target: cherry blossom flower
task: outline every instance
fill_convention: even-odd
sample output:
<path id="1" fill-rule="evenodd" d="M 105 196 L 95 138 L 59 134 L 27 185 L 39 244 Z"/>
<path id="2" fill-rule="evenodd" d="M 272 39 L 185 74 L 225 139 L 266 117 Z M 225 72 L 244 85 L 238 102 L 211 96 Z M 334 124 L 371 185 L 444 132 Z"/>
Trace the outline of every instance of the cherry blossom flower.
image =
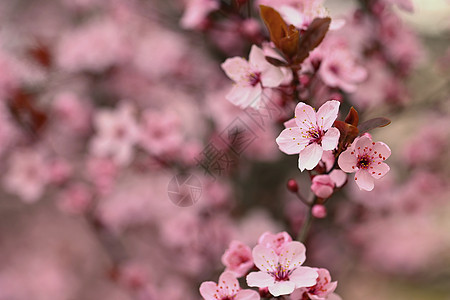
<path id="1" fill-rule="evenodd" d="M 231 242 L 228 249 L 227 249 L 222 257 L 222 262 L 226 267 L 226 271 L 230 271 L 236 275 L 234 276 L 240 277 L 244 276 L 253 266 L 252 252 L 250 248 L 246 245 L 239 241 L 236 240 Z"/>
<path id="2" fill-rule="evenodd" d="M 332 87 L 337 87 L 349 93 L 356 91 L 357 87 L 357 84 L 363 82 L 367 77 L 367 71 L 356 63 L 354 55 L 349 50 L 347 46 L 341 43 L 335 43 L 327 47 L 326 47 L 322 56 L 322 61 L 320 66 L 319 73 L 324 83 Z"/>
<path id="3" fill-rule="evenodd" d="M 41 197 L 44 192 L 46 187 L 50 180 L 49 175 L 48 164 L 40 151 L 28 149 L 19 149 L 14 152 L 8 162 L 7 172 L 3 182 L 6 190 L 17 195 L 25 202 L 31 203 L 36 201 Z"/>
<path id="4" fill-rule="evenodd" d="M 200 293 L 204 300 L 229 300 L 231 299 L 236 300 L 256 300 L 260 299 L 259 294 L 255 291 L 247 289 L 241 289 L 238 281 L 236 277 L 230 272 L 225 271 L 219 278 L 218 285 L 214 282 L 210 281 L 202 283 L 200 287 Z"/>
<path id="5" fill-rule="evenodd" d="M 132 152 L 134 144 L 138 141 L 139 133 L 137 125 L 133 114 L 134 112 L 133 107 L 128 104 L 123 104 L 113 111 L 109 110 L 99 111 L 95 117 L 95 126 L 98 132 L 91 142 L 90 147 L 92 153 L 100 157 L 111 156 L 116 163 L 120 165 L 126 165 L 131 161 L 133 153 Z"/>
<path id="6" fill-rule="evenodd" d="M 305 299 L 318 300 L 341 300 L 341 297 L 334 293 L 337 286 L 337 281 L 331 282 L 331 278 L 330 274 L 328 270 L 323 268 L 316 269 L 318 276 L 316 285 L 310 287 L 297 289 L 290 295 L 290 300 L 301 300 Z"/>
<path id="7" fill-rule="evenodd" d="M 389 166 L 382 161 L 386 160 L 391 154 L 391 150 L 387 145 L 381 142 L 373 142 L 371 138 L 364 135 L 354 140 L 351 146 L 340 155 L 338 161 L 339 166 L 344 172 L 351 173 L 356 172 L 355 176 L 355 180 L 358 186 L 362 190 L 371 191 L 374 187 L 374 179 L 380 179 L 390 170 Z"/>
<path id="8" fill-rule="evenodd" d="M 313 268 L 305 267 L 300 267 L 306 258 L 305 254 L 306 250 L 304 245 L 299 242 L 289 242 L 283 246 L 281 251 L 278 255 L 273 249 L 267 248 L 261 245 L 257 245 L 253 250 L 253 257 L 255 265 L 262 271 L 250 273 L 247 277 L 247 282 L 249 286 L 263 288 L 268 287 L 269 292 L 274 296 L 286 295 L 290 294 L 297 288 L 313 286 L 316 282 L 318 274 Z"/>
<path id="9" fill-rule="evenodd" d="M 312 170 L 320 161 L 324 150 L 332 150 L 336 148 L 340 135 L 339 130 L 332 126 L 337 117 L 340 103 L 335 100 L 331 100 L 322 105 L 317 112 L 310 106 L 302 102 L 298 104 L 295 110 L 295 126 L 287 128 L 281 132 L 276 141 L 281 151 L 287 154 L 295 154 L 299 153 L 299 159 L 298 166 L 301 171 L 306 170 Z"/>
<path id="10" fill-rule="evenodd" d="M 251 49 L 248 61 L 240 57 L 235 57 L 227 59 L 221 66 L 229 78 L 233 80 L 235 84 L 231 91 L 227 94 L 226 98 L 234 104 L 243 108 L 250 106 L 257 109 L 259 106 L 264 88 L 273 88 L 279 86 L 284 79 L 284 75 L 280 68 L 274 66 L 266 61 L 263 50 L 253 44 Z"/>
<path id="11" fill-rule="evenodd" d="M 276 234 L 272 234 L 271 232 L 264 232 L 260 237 L 258 241 L 258 244 L 274 250 L 279 255 L 285 244 L 292 242 L 292 239 L 290 235 L 286 232 L 280 232 Z"/>

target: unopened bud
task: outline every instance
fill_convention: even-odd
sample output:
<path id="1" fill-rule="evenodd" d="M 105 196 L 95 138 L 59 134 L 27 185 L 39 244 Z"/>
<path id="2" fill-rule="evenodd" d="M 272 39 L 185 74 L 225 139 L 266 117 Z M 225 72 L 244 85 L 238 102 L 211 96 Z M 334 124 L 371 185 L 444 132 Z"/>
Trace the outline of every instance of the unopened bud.
<path id="1" fill-rule="evenodd" d="M 317 204 L 312 207 L 312 215 L 316 218 L 325 218 L 327 214 L 327 212 L 325 206 L 320 204 Z"/>
<path id="2" fill-rule="evenodd" d="M 293 179 L 291 179 L 287 182 L 287 186 L 288 190 L 294 193 L 297 193 L 298 191 L 298 186 L 297 182 Z"/>

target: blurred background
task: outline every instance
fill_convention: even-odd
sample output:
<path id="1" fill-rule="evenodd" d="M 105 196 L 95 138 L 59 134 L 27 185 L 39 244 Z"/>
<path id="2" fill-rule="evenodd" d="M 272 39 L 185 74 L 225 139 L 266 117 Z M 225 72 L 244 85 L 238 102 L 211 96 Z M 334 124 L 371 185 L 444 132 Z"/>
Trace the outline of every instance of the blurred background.
<path id="1" fill-rule="evenodd" d="M 295 104 L 282 86 L 270 96 L 263 113 L 237 107 L 225 99 L 233 84 L 220 67 L 225 59 L 235 56 L 247 57 L 252 44 L 260 45 L 269 39 L 256 6 L 267 1 L 225 0 L 107 0 L 4 0 L 0 4 L 0 300 L 199 299 L 198 287 L 203 280 L 216 280 L 224 268 L 220 258 L 233 239 L 254 247 L 261 232 L 287 231 L 295 238 L 304 221 L 305 207 L 285 186 L 290 177 L 297 181 L 304 196 L 312 195 L 309 176 L 297 169 L 297 156 L 282 153 L 275 142 L 284 121 L 292 117 Z M 316 107 L 331 98 L 342 100 L 340 120 L 353 105 L 363 121 L 379 115 L 391 119 L 391 125 L 371 131 L 375 141 L 384 141 L 393 151 L 387 162 L 392 170 L 375 184 L 373 192 L 360 192 L 350 175 L 348 183 L 327 202 L 327 218 L 314 220 L 307 241 L 307 265 L 328 268 L 338 284 L 337 292 L 344 299 L 425 299 L 450 300 L 450 1 L 371 0 L 367 1 L 325 0 L 326 13 L 343 25 L 327 34 L 322 47 L 344 44 L 352 59 L 369 74 L 349 89 L 327 83 L 304 72 L 305 87 L 297 92 Z M 304 10 L 307 1 L 289 1 Z M 233 138 L 236 130 L 242 133 L 237 140 Z"/>

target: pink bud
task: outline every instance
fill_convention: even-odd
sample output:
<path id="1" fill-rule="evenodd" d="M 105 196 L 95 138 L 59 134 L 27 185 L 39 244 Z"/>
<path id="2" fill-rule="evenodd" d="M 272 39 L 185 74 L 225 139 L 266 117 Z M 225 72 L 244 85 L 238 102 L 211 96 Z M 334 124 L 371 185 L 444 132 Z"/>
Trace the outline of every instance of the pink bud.
<path id="1" fill-rule="evenodd" d="M 302 86 L 307 87 L 309 85 L 310 81 L 310 77 L 307 75 L 303 74 L 299 76 L 299 80 Z"/>
<path id="2" fill-rule="evenodd" d="M 312 182 L 311 189 L 316 196 L 320 198 L 324 198 L 325 199 L 331 196 L 333 192 L 335 184 L 329 175 L 316 175 L 312 180 Z"/>
<path id="3" fill-rule="evenodd" d="M 287 182 L 287 186 L 288 190 L 294 193 L 297 193 L 298 191 L 298 185 L 294 179 L 291 179 Z"/>
<path id="4" fill-rule="evenodd" d="M 320 204 L 317 204 L 312 207 L 312 215 L 316 218 L 322 218 L 326 217 L 327 213 L 325 206 Z"/>

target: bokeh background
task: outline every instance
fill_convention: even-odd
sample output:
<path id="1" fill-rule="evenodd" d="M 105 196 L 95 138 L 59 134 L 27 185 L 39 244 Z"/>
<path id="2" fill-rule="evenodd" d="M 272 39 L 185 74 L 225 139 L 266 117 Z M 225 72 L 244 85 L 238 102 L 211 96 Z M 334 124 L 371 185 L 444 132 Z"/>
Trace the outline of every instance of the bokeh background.
<path id="1" fill-rule="evenodd" d="M 206 0 L 167 1 L 153 0 L 1 0 L 0 5 L 0 296 L 0 300 L 181 299 L 199 299 L 198 286 L 204 280 L 216 280 L 223 268 L 221 256 L 231 240 L 236 239 L 253 246 L 263 231 L 286 231 L 295 236 L 304 221 L 305 207 L 285 188 L 288 178 L 296 179 L 304 196 L 310 194 L 310 178 L 297 169 L 297 157 L 285 155 L 278 150 L 275 139 L 282 130 L 282 121 L 292 117 L 292 106 L 281 105 L 279 94 L 271 100 L 277 104 L 273 115 L 266 115 L 263 124 L 248 112 L 229 103 L 224 97 L 233 85 L 219 66 L 225 59 L 236 55 L 246 57 L 252 44 L 260 45 L 267 37 L 255 3 Z M 339 280 L 337 292 L 345 299 L 425 299 L 450 300 L 450 294 L 450 2 L 442 0 L 413 1 L 414 12 L 407 12 L 409 1 L 379 1 L 388 13 L 379 18 L 384 22 L 376 28 L 360 9 L 363 1 L 327 0 L 325 5 L 333 19 L 346 19 L 346 26 L 332 34 L 347 40 L 370 76 L 353 93 L 331 88 L 310 93 L 316 106 L 332 95 L 342 98 L 341 120 L 351 105 L 357 108 L 363 121 L 380 115 L 391 119 L 392 125 L 372 131 L 373 137 L 388 144 L 393 153 L 388 161 L 392 171 L 378 183 L 372 192 L 360 192 L 352 180 L 327 203 L 328 217 L 314 221 L 307 243 L 307 265 L 328 268 L 334 280 Z M 236 125 L 247 133 L 238 151 L 223 146 L 223 140 Z M 179 174 L 188 174 L 196 179 L 179 191 L 168 185 Z M 208 170 L 203 164 L 212 154 L 221 156 L 220 164 Z M 195 190 L 195 194 L 180 205 L 177 194 L 186 195 Z M 367 47 L 374 39 L 380 47 Z"/>

